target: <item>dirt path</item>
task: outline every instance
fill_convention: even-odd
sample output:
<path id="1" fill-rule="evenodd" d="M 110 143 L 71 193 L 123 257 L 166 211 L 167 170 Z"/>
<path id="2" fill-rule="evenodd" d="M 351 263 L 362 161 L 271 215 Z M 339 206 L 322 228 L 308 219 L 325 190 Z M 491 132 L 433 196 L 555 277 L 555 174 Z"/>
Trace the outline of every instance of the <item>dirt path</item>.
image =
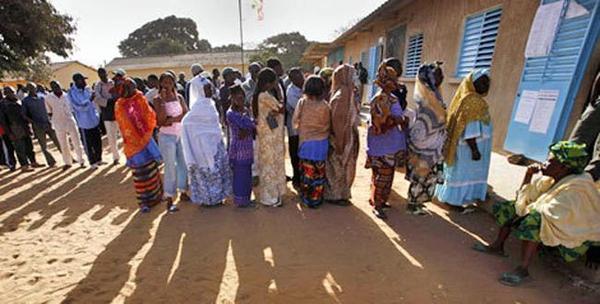
<path id="1" fill-rule="evenodd" d="M 474 240 L 491 240 L 497 231 L 493 219 L 481 212 L 465 216 L 447 212 L 435 205 L 429 205 L 434 212 L 433 216 L 415 217 L 404 214 L 406 184 L 401 175 L 396 177 L 391 202 L 394 206 L 386 222 L 373 218 L 367 203 L 370 173 L 361 167 L 353 190 L 355 205 L 347 208 L 327 205 L 317 210 L 302 208 L 290 189 L 284 208 L 261 208 L 254 210 L 239 210 L 230 206 L 214 209 L 200 209 L 183 203 L 178 214 L 166 216 L 161 208 L 144 215 L 137 213 L 129 171 L 124 166 L 112 167 L 106 166 L 96 171 L 48 169 L 21 175 L 0 170 L 0 298 L 3 303 L 260 303 L 591 303 L 598 302 L 571 286 L 567 279 L 537 263 L 532 267 L 533 281 L 520 288 L 508 288 L 495 281 L 501 272 L 512 269 L 518 258 L 518 243 L 513 239 L 508 245 L 511 257 L 506 259 L 481 255 L 469 249 Z M 364 164 L 363 151 L 358 164 Z"/>

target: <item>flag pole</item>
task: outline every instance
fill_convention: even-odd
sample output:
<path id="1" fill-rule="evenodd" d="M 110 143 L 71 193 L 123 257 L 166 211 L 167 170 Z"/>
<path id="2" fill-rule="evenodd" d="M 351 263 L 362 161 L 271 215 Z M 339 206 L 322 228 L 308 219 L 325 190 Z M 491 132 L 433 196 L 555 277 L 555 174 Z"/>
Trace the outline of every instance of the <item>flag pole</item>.
<path id="1" fill-rule="evenodd" d="M 242 11 L 241 0 L 238 0 L 239 19 L 240 35 L 241 58 L 242 67 L 241 72 L 243 76 L 244 74 L 244 52 L 243 33 L 242 13 Z"/>

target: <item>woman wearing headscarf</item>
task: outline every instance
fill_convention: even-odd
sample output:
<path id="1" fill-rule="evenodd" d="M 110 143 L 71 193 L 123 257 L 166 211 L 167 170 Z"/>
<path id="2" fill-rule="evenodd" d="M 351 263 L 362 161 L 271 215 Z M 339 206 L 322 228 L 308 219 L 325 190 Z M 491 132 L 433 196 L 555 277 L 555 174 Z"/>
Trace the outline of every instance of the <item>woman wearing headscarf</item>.
<path id="1" fill-rule="evenodd" d="M 329 101 L 332 94 L 332 77 L 334 70 L 330 67 L 324 67 L 319 71 L 319 75 L 324 82 L 325 84 L 325 90 L 323 98 L 328 101 Z"/>
<path id="2" fill-rule="evenodd" d="M 330 129 L 331 121 L 330 108 L 328 103 L 322 98 L 325 87 L 323 80 L 317 76 L 310 76 L 304 84 L 303 96 L 300 100 L 294 112 L 293 121 L 294 128 L 298 129 L 299 139 L 299 152 L 298 150 L 300 173 L 300 196 L 303 203 L 310 208 L 315 208 L 322 204 L 325 185 L 327 183 L 326 176 L 325 162 L 329 146 L 328 138 Z"/>
<path id="3" fill-rule="evenodd" d="M 358 126 L 360 122 L 359 111 L 359 102 L 355 102 L 354 87 L 353 79 L 356 71 L 351 65 L 342 65 L 337 68 L 333 74 L 332 95 L 330 102 L 332 127 L 330 138 L 330 145 L 326 167 L 326 173 L 328 182 L 325 186 L 325 192 L 324 197 L 326 201 L 340 205 L 349 205 L 351 196 L 351 187 L 355 177 L 356 169 L 356 165 L 359 149 L 359 139 Z"/>
<path id="4" fill-rule="evenodd" d="M 159 166 L 161 158 L 160 152 L 158 146 L 152 137 L 154 129 L 156 125 L 156 116 L 154 112 L 150 107 L 144 96 L 140 91 L 136 89 L 136 84 L 132 78 L 126 78 L 116 89 L 120 96 L 115 105 L 115 118 L 119 126 L 123 139 L 123 147 L 127 160 L 126 165 L 133 170 L 133 175 L 134 183 L 141 212 L 149 212 L 150 208 L 160 203 L 163 198 L 163 189 Z M 169 204 L 166 209 L 170 210 L 173 207 Z"/>
<path id="5" fill-rule="evenodd" d="M 423 64 L 419 69 L 416 77 L 414 97 L 417 106 L 415 110 L 415 120 L 410 127 L 408 143 L 409 149 L 406 178 L 410 183 L 408 194 L 408 202 L 407 211 L 412 214 L 419 215 L 428 214 L 422 204 L 431 200 L 435 192 L 436 185 L 442 181 L 443 159 L 442 151 L 446 138 L 446 110 L 442 98 L 440 88 L 444 77 L 441 67 L 441 62 Z"/>
<path id="6" fill-rule="evenodd" d="M 257 123 L 258 161 L 257 165 L 259 178 L 259 183 L 256 189 L 258 200 L 261 204 L 274 207 L 282 206 L 282 198 L 286 191 L 286 181 L 284 157 L 284 115 L 285 107 L 269 92 L 278 85 L 278 77 L 274 70 L 269 68 L 263 68 L 259 73 L 257 82 L 257 86 L 253 96 L 252 107 L 253 113 Z"/>
<path id="7" fill-rule="evenodd" d="M 223 204 L 224 200 L 232 194 L 232 175 L 229 165 L 222 134 L 219 116 L 212 98 L 212 84 L 205 77 L 197 76 L 190 81 L 190 100 L 191 108 L 182 121 L 182 130 L 181 134 L 184 157 L 188 171 L 189 188 L 192 203 L 202 206 L 217 206 Z"/>
<path id="8" fill-rule="evenodd" d="M 492 147 L 492 126 L 487 102 L 483 98 L 490 89 L 489 69 L 477 69 L 463 79 L 449 107 L 447 119 L 447 128 L 448 136 L 445 143 L 444 154 L 444 179 L 443 184 L 437 186 L 436 197 L 442 202 L 461 208 L 476 201 L 484 201 L 487 193 L 487 183 Z"/>
<path id="9" fill-rule="evenodd" d="M 588 157 L 586 145 L 568 141 L 562 141 L 550 146 L 549 158 L 542 166 L 534 165 L 528 168 L 515 200 L 496 203 L 492 208 L 498 224 L 501 228 L 495 241 L 488 246 L 477 242 L 472 249 L 486 253 L 505 257 L 504 244 L 513 229 L 522 242 L 521 263 L 514 271 L 503 273 L 499 280 L 503 284 L 511 286 L 519 285 L 525 279 L 529 277 L 528 267 L 540 245 L 555 247 L 566 262 L 571 262 L 585 254 L 592 245 L 596 246 L 600 245 L 600 194 L 590 174 L 584 172 Z"/>
<path id="10" fill-rule="evenodd" d="M 406 141 L 403 133 L 397 126 L 406 126 L 406 119 L 397 98 L 392 93 L 397 87 L 396 74 L 395 70 L 382 64 L 378 69 L 378 74 L 375 83 L 380 89 L 371 101 L 371 121 L 367 135 L 367 161 L 365 167 L 372 170 L 371 187 L 371 196 L 369 202 L 374 208 L 373 213 L 379 218 L 384 219 L 387 218 L 383 209 L 391 207 L 388 201 L 393 182 L 398 154 L 406 150 Z"/>

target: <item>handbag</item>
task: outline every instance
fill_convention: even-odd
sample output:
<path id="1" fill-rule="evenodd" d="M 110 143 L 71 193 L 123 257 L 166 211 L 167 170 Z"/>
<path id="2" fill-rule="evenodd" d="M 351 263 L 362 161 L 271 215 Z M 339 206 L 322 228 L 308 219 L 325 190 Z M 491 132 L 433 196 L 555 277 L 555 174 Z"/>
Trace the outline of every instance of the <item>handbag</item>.
<path id="1" fill-rule="evenodd" d="M 266 118 L 267 123 L 268 125 L 271 130 L 275 129 L 278 127 L 278 123 L 276 117 L 270 113 L 269 113 Z"/>

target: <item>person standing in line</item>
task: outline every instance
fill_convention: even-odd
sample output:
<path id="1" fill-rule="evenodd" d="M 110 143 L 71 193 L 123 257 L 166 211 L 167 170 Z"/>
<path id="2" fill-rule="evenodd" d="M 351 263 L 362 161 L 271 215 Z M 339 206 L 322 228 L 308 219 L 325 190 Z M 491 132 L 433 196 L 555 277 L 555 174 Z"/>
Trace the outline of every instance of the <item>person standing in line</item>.
<path id="1" fill-rule="evenodd" d="M 108 79 L 107 72 L 104 68 L 99 68 L 97 72 L 100 79 L 101 80 L 96 83 L 94 88 L 95 92 L 93 101 L 99 106 L 101 113 L 101 117 L 105 127 L 109 145 L 109 149 L 113 157 L 113 165 L 118 165 L 120 157 L 118 150 L 118 143 L 119 129 L 116 123 L 114 115 L 114 106 L 117 99 L 112 96 L 111 91 L 113 90 L 114 84 L 113 80 Z"/>
<path id="2" fill-rule="evenodd" d="M 407 99 L 407 95 L 408 91 L 406 86 L 400 82 L 400 78 L 403 72 L 402 64 L 400 60 L 394 57 L 390 57 L 385 59 L 383 63 L 387 66 L 393 68 L 396 72 L 397 77 L 396 80 L 398 84 L 396 89 L 392 93 L 398 100 L 402 109 L 405 114 L 405 116 L 409 116 L 407 112 L 407 105 L 408 107 Z M 396 166 L 398 168 L 406 168 L 406 153 L 399 153 Z M 406 132 L 402 131 L 406 137 Z"/>
<path id="3" fill-rule="evenodd" d="M 220 75 L 219 69 L 215 68 L 212 71 L 212 75 L 211 79 L 212 83 L 215 88 L 219 88 L 221 86 Z"/>
<path id="4" fill-rule="evenodd" d="M 178 94 L 182 95 L 180 96 L 185 96 L 185 88 L 187 84 L 187 82 L 185 78 L 185 74 L 184 72 L 180 72 L 178 75 L 178 82 L 177 80 L 176 86 L 178 90 Z"/>
<path id="5" fill-rule="evenodd" d="M 158 76 L 154 74 L 150 74 L 147 78 L 148 90 L 145 94 L 145 98 L 149 103 L 152 108 L 155 109 L 154 101 L 157 96 L 158 98 L 159 92 L 159 80 Z"/>
<path id="6" fill-rule="evenodd" d="M 593 179 L 596 181 L 600 180 L 600 71 L 599 71 L 592 86 L 585 110 L 577 122 L 570 136 L 570 140 L 582 144 L 586 144 L 586 151 L 590 157 L 590 160 L 585 170 L 592 175 Z"/>
<path id="7" fill-rule="evenodd" d="M 70 138 L 76 157 L 76 162 L 79 163 L 81 168 L 85 167 L 83 159 L 83 152 L 82 145 L 74 116 L 71 104 L 66 93 L 64 93 L 58 81 L 52 81 L 50 84 L 52 90 L 46 97 L 46 106 L 48 113 L 51 113 L 51 123 L 53 128 L 56 132 L 58 140 L 62 149 L 61 152 L 64 165 L 62 170 L 66 170 L 72 167 L 73 160 L 71 154 L 68 138 Z"/>
<path id="8" fill-rule="evenodd" d="M 330 102 L 331 111 L 332 131 L 330 137 L 330 147 L 326 167 L 326 173 L 328 181 L 325 187 L 325 200 L 330 203 L 343 206 L 351 205 L 351 189 L 356 173 L 356 166 L 359 150 L 359 136 L 358 127 L 360 123 L 359 111 L 359 103 L 355 101 L 354 96 L 355 89 L 353 80 L 356 70 L 349 65 L 343 65 L 335 69 L 333 76 L 332 91 L 332 96 Z"/>
<path id="9" fill-rule="evenodd" d="M 257 122 L 258 162 L 258 168 L 259 182 L 256 188 L 257 198 L 261 204 L 274 207 L 279 207 L 283 205 L 282 198 L 286 191 L 285 159 L 284 136 L 284 106 L 271 94 L 278 84 L 278 77 L 274 70 L 270 68 L 263 68 L 258 76 L 257 86 L 253 97 L 252 106 L 253 114 Z"/>
<path id="10" fill-rule="evenodd" d="M 202 206 L 219 206 L 223 204 L 225 199 L 232 194 L 232 175 L 226 152 L 218 114 L 212 98 L 212 84 L 205 78 L 200 76 L 192 79 L 190 90 L 190 99 L 192 107 L 182 122 L 182 143 L 185 161 L 187 166 L 189 186 L 192 203 Z"/>
<path id="11" fill-rule="evenodd" d="M 410 183 L 408 194 L 408 201 L 407 212 L 414 215 L 424 215 L 428 214 L 423 204 L 432 200 L 437 185 L 443 183 L 443 147 L 446 140 L 446 108 L 441 95 L 440 88 L 444 78 L 440 62 L 422 64 L 416 76 L 414 97 L 417 107 L 415 111 L 416 117 L 410 128 L 408 137 L 409 149 L 409 155 L 407 161 L 407 172 L 405 177 Z"/>
<path id="12" fill-rule="evenodd" d="M 285 74 L 284 66 L 278 58 L 273 57 L 267 60 L 267 67 L 272 69 L 276 73 L 277 77 L 277 83 L 274 88 L 272 88 L 270 93 L 278 100 L 281 105 L 283 109 L 283 117 L 285 126 L 287 127 L 288 119 L 289 115 L 286 109 L 287 99 L 287 92 L 284 79 L 286 75 Z M 286 181 L 288 182 L 292 181 L 292 177 L 286 175 Z"/>
<path id="13" fill-rule="evenodd" d="M 160 93 L 154 100 L 159 130 L 158 139 L 159 148 L 163 159 L 164 167 L 164 195 L 170 212 L 178 211 L 177 207 L 173 204 L 173 200 L 179 189 L 180 197 L 180 201 L 189 201 L 187 177 L 187 170 L 183 153 L 183 148 L 181 142 L 181 121 L 188 111 L 183 96 L 176 93 L 176 82 L 174 77 L 168 73 L 164 73 L 159 77 Z"/>
<path id="14" fill-rule="evenodd" d="M 245 107 L 252 110 L 252 100 L 256 89 L 256 85 L 259 73 L 263 66 L 258 62 L 254 62 L 249 65 L 248 69 L 250 76 L 242 85 L 245 95 Z M 253 183 L 256 184 L 258 183 L 258 154 L 257 141 L 254 139 L 253 144 L 254 160 L 252 166 L 252 171 Z M 252 111 L 249 112 L 250 117 L 255 118 Z"/>
<path id="15" fill-rule="evenodd" d="M 12 171 L 16 171 L 16 161 L 14 149 L 12 142 L 9 137 L 8 130 L 7 122 L 4 116 L 4 108 L 5 100 L 4 95 L 2 90 L 0 90 L 0 154 L 2 157 L 0 164 L 4 164 Z"/>
<path id="16" fill-rule="evenodd" d="M 197 76 L 203 73 L 204 69 L 201 64 L 197 63 L 195 63 L 191 65 L 190 70 L 192 75 L 192 79 Z M 185 88 L 185 94 L 184 96 L 186 105 L 189 109 L 190 103 L 189 105 L 190 84 L 191 80 L 186 83 Z"/>
<path id="17" fill-rule="evenodd" d="M 6 86 L 8 87 L 4 87 L 4 94 L 6 97 L 3 106 L 3 120 L 7 128 L 6 131 L 15 149 L 19 163 L 20 163 L 22 172 L 30 172 L 34 170 L 30 166 L 37 168 L 38 167 L 43 167 L 37 163 L 30 144 L 31 140 L 30 128 L 26 119 L 24 116 L 22 106 L 19 104 L 17 96 L 12 87 Z"/>
<path id="18" fill-rule="evenodd" d="M 248 67 L 250 77 L 247 78 L 245 82 L 243 82 L 242 87 L 244 91 L 245 96 L 245 106 L 249 109 L 252 103 L 252 99 L 256 87 L 256 83 L 258 74 L 262 68 L 262 65 L 258 62 L 252 62 Z"/>
<path id="19" fill-rule="evenodd" d="M 87 77 L 80 73 L 75 73 L 72 77 L 74 84 L 68 92 L 68 96 L 74 111 L 75 117 L 82 136 L 84 147 L 86 151 L 91 168 L 96 170 L 102 163 L 102 144 L 100 128 L 100 119 L 96 107 L 92 101 L 94 98 L 94 93 L 87 85 L 86 81 Z"/>
<path id="20" fill-rule="evenodd" d="M 221 121 L 225 122 L 224 121 L 225 114 L 228 110 L 230 106 L 229 101 L 230 103 L 229 96 L 229 87 L 233 85 L 235 81 L 235 74 L 233 68 L 227 67 L 222 71 L 222 75 L 224 80 L 222 84 L 219 88 L 219 101 L 218 108 Z"/>
<path id="21" fill-rule="evenodd" d="M 46 135 L 50 138 L 60 152 L 61 148 L 55 132 L 51 126 L 45 104 L 45 100 L 37 96 L 37 86 L 33 83 L 28 83 L 26 87 L 29 95 L 23 99 L 22 104 L 24 116 L 29 123 L 31 123 L 35 136 L 45 157 L 47 165 L 50 167 L 54 167 L 56 165 L 56 161 L 48 150 Z"/>
<path id="22" fill-rule="evenodd" d="M 440 202 L 446 203 L 465 213 L 475 211 L 471 204 L 485 201 L 488 187 L 487 183 L 491 158 L 493 129 L 488 105 L 483 97 L 487 95 L 490 87 L 489 69 L 476 69 L 463 79 L 449 107 L 447 118 L 447 128 L 448 136 L 445 143 L 444 152 L 444 177 L 443 184 L 436 185 L 436 196 Z"/>
<path id="23" fill-rule="evenodd" d="M 126 165 L 133 170 L 133 180 L 141 213 L 147 213 L 153 207 L 162 202 L 163 198 L 163 190 L 159 164 L 161 156 L 158 146 L 152 137 L 156 122 L 156 115 L 145 98 L 142 92 L 138 90 L 135 81 L 130 78 L 124 78 L 122 83 L 117 84 L 117 90 L 122 95 L 115 103 L 115 118 L 123 136 L 123 149 L 127 160 Z M 167 203 L 167 210 L 172 212 L 172 206 Z"/>
<path id="24" fill-rule="evenodd" d="M 233 174 L 233 199 L 235 205 L 242 208 L 251 207 L 255 205 L 251 200 L 252 184 L 252 165 L 254 157 L 253 144 L 253 138 L 256 132 L 256 126 L 250 115 L 249 110 L 245 105 L 245 98 L 244 91 L 240 85 L 236 84 L 230 88 L 231 109 L 227 112 L 226 117 L 231 133 L 231 142 L 228 148 L 229 162 L 231 166 Z"/>
<path id="25" fill-rule="evenodd" d="M 298 129 L 300 147 L 298 152 L 300 172 L 301 176 L 300 181 L 299 191 L 302 202 L 310 208 L 316 208 L 322 204 L 325 188 L 325 184 L 327 183 L 325 166 L 328 152 L 329 144 L 328 138 L 330 134 L 331 118 L 331 114 L 329 104 L 322 98 L 325 85 L 322 79 L 317 76 L 311 76 L 307 80 L 304 86 L 304 97 L 300 99 L 293 115 L 293 126 Z"/>
<path id="26" fill-rule="evenodd" d="M 303 95 L 304 77 L 301 69 L 296 67 L 291 69 L 289 73 L 289 77 L 292 83 L 288 86 L 286 96 L 287 96 L 286 109 L 288 114 L 286 123 L 288 134 L 288 150 L 293 172 L 292 183 L 294 188 L 297 189 L 300 185 L 300 172 L 298 151 L 299 145 L 299 141 L 298 130 L 293 126 L 292 119 L 299 100 L 301 99 Z"/>
<path id="27" fill-rule="evenodd" d="M 319 71 L 319 75 L 325 83 L 326 89 L 325 89 L 323 98 L 328 101 L 330 100 L 332 92 L 331 93 L 332 85 L 332 76 L 334 71 L 331 67 L 325 67 Z"/>
<path id="28" fill-rule="evenodd" d="M 407 123 L 407 119 L 403 116 L 403 112 L 399 102 L 392 92 L 397 89 L 397 84 L 396 73 L 394 69 L 383 64 L 378 67 L 378 74 L 375 83 L 381 90 L 371 99 L 371 121 L 367 135 L 367 161 L 365 167 L 372 170 L 371 187 L 371 195 L 369 202 L 373 208 L 373 212 L 375 216 L 381 219 L 387 219 L 384 209 L 392 207 L 388 201 L 395 173 L 396 164 L 399 153 L 403 153 L 406 149 L 406 140 L 404 135 L 398 127 L 406 128 Z"/>

